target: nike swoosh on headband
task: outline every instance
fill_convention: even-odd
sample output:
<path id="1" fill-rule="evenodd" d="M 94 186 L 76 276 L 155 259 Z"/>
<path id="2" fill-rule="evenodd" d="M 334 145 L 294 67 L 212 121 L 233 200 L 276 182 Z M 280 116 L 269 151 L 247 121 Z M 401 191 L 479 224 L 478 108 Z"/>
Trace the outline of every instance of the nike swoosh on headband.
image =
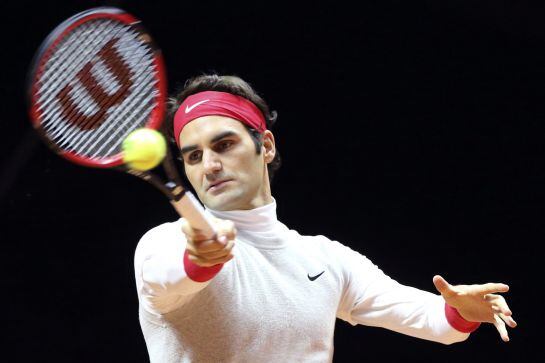
<path id="1" fill-rule="evenodd" d="M 186 106 L 185 112 L 186 114 L 188 113 L 196 107 L 204 103 L 209 101 L 209 99 L 205 99 L 205 100 L 200 101 L 190 106 Z"/>

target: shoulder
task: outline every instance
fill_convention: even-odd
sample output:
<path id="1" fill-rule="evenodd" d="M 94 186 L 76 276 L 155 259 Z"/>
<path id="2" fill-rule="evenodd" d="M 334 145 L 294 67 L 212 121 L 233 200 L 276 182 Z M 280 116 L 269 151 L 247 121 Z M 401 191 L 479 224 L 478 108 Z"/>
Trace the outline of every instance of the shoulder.
<path id="1" fill-rule="evenodd" d="M 301 247 L 306 249 L 317 250 L 322 250 L 326 252 L 329 252 L 333 250 L 341 250 L 349 248 L 337 241 L 329 238 L 323 235 L 302 235 L 294 230 L 290 230 L 290 234 L 292 235 L 292 239 Z"/>
<path id="2" fill-rule="evenodd" d="M 167 253 L 174 247 L 178 248 L 182 245 L 185 249 L 185 237 L 181 229 L 181 219 L 176 220 L 178 221 L 164 223 L 149 230 L 141 237 L 136 248 L 135 255 L 135 259 L 141 256 L 147 256 L 153 254 L 161 253 L 161 251 Z"/>
<path id="3" fill-rule="evenodd" d="M 181 218 L 177 220 L 172 222 L 167 222 L 152 228 L 145 233 L 142 237 L 140 241 L 146 241 L 150 239 L 159 239 L 171 237 L 173 234 L 181 232 L 181 223 L 182 219 Z"/>
<path id="4" fill-rule="evenodd" d="M 373 267 L 374 265 L 364 254 L 338 241 L 329 238 L 323 235 L 302 235 L 293 230 L 289 230 L 293 237 L 292 240 L 296 241 L 295 245 L 306 254 L 310 254 L 314 256 L 319 256 L 331 262 L 343 266 L 350 267 L 356 265 Z"/>
<path id="5" fill-rule="evenodd" d="M 335 258 L 346 254 L 357 253 L 349 247 L 335 240 L 333 240 L 323 235 L 302 235 L 294 230 L 290 230 L 291 237 L 290 239 L 295 242 L 295 246 L 307 252 L 305 253 L 320 254 L 330 258 Z"/>

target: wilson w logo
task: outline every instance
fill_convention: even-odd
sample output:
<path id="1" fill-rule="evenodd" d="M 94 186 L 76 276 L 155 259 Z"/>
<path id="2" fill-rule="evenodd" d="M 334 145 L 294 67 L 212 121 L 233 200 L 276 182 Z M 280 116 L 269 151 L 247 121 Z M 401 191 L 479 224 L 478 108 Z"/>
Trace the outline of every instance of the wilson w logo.
<path id="1" fill-rule="evenodd" d="M 92 69 L 95 63 L 94 61 L 87 62 L 77 74 L 76 78 L 87 92 L 88 96 L 93 100 L 98 110 L 91 115 L 86 115 L 81 112 L 81 104 L 76 104 L 69 94 L 73 90 L 73 85 L 67 85 L 60 90 L 56 96 L 61 106 L 62 116 L 71 123 L 83 130 L 91 130 L 100 126 L 105 120 L 105 116 L 108 110 L 112 107 L 123 102 L 130 94 L 129 90 L 133 84 L 132 75 L 133 75 L 128 66 L 117 52 L 114 47 L 119 39 L 115 38 L 107 42 L 100 50 L 97 55 L 107 67 L 109 71 L 113 75 L 120 86 L 118 90 L 111 94 L 106 91 L 108 84 L 101 84 L 92 73 Z M 84 102 L 85 105 L 90 106 L 90 102 Z"/>

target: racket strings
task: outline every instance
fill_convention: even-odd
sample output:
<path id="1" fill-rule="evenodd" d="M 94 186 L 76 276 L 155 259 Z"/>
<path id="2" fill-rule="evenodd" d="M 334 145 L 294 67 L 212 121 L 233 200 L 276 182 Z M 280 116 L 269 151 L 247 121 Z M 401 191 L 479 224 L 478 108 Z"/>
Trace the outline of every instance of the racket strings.
<path id="1" fill-rule="evenodd" d="M 84 144 L 79 143 L 74 146 L 79 148 L 88 149 L 88 153 L 93 157 L 100 156 L 104 148 L 96 149 L 96 148 L 102 140 L 104 147 L 112 144 L 112 141 L 116 141 L 106 154 L 109 155 L 119 147 L 122 139 L 129 133 L 135 129 L 144 125 L 155 105 L 154 100 L 158 92 L 151 92 L 148 90 L 154 90 L 155 81 L 152 65 L 152 60 L 145 63 L 139 62 L 140 65 L 146 67 L 142 70 L 137 70 L 139 74 L 145 75 L 145 79 L 139 79 L 139 83 L 132 91 L 130 102 L 123 103 L 122 107 L 114 112 L 118 115 L 118 122 L 113 122 L 96 136 L 110 136 L 105 141 L 102 137 L 88 138 Z M 136 119 L 134 115 L 141 115 Z"/>
<path id="2" fill-rule="evenodd" d="M 66 84 L 66 80 L 62 77 L 66 74 L 73 74 L 76 67 L 79 67 L 82 62 L 81 56 L 80 58 L 70 58 L 66 60 L 60 59 L 52 65 L 64 64 L 69 62 L 71 66 L 68 68 L 62 68 L 58 69 L 59 74 L 55 78 L 55 74 L 51 72 L 47 75 L 50 78 L 45 80 L 50 82 L 44 84 L 40 89 L 42 94 L 41 98 L 46 100 L 40 101 L 40 108 L 42 113 L 42 117 L 45 122 L 42 124 L 47 128 L 56 128 L 60 124 L 65 126 L 56 131 L 63 132 L 71 124 L 65 123 L 61 123 L 62 116 L 58 111 L 59 105 L 55 102 L 57 99 L 56 95 L 60 92 L 61 87 Z M 84 89 L 76 83 L 74 87 L 77 91 L 72 93 L 72 96 L 75 101 L 81 100 L 83 95 Z M 66 52 L 71 52 L 77 54 L 71 49 L 66 49 Z M 58 135 L 52 133 L 51 136 L 55 139 Z M 72 45 L 77 44 L 76 42 L 72 42 Z M 82 39 L 82 42 L 88 40 Z"/>
<path id="3" fill-rule="evenodd" d="M 86 90 L 88 94 L 95 102 L 88 105 L 88 109 L 94 109 L 94 112 L 89 117 L 86 112 L 79 112 L 75 103 L 70 100 L 70 104 L 68 109 L 63 107 L 63 116 L 73 119 L 73 123 L 80 129 L 85 130 L 94 129 L 96 124 L 104 117 L 107 110 L 104 105 L 108 108 L 116 104 L 126 91 L 127 92 L 132 85 L 131 75 L 128 71 L 123 74 L 120 80 L 117 83 L 115 78 L 106 78 L 105 76 L 108 72 L 106 67 L 99 62 L 94 65 L 96 72 L 92 72 L 91 64 L 87 63 L 77 75 L 80 82 L 76 83 L 82 90 Z M 109 90 L 101 87 L 93 87 L 97 84 L 105 84 Z M 99 79 L 103 79 L 104 83 L 100 83 Z M 115 94 L 111 94 L 116 87 Z M 67 95 L 59 96 L 61 99 Z M 64 89 L 71 90 L 72 87 Z"/>
<path id="4" fill-rule="evenodd" d="M 40 79 L 39 94 L 42 125 L 50 138 L 63 149 L 92 157 L 105 157 L 119 152 L 121 143 L 124 137 L 136 128 L 144 126 L 157 104 L 156 99 L 158 95 L 156 74 L 153 49 L 142 40 L 143 35 L 129 26 L 112 21 L 97 20 L 86 23 L 75 29 L 62 40 L 52 52 Z M 86 45 L 82 52 L 82 44 Z"/>
<path id="5" fill-rule="evenodd" d="M 155 84 L 154 74 L 149 71 L 145 78 L 140 81 L 132 92 L 131 98 L 129 102 L 124 104 L 123 108 L 116 111 L 118 116 L 115 122 L 110 123 L 103 131 L 94 138 L 88 138 L 83 145 L 81 141 L 73 146 L 75 147 L 88 150 L 88 154 L 92 157 L 96 157 L 102 154 L 102 150 L 114 141 L 113 146 L 104 154 L 109 155 L 116 150 L 125 136 L 135 129 L 144 125 L 155 105 L 153 101 L 157 93 L 152 91 Z M 148 89 L 148 94 L 143 92 Z"/>
<path id="6" fill-rule="evenodd" d="M 91 97 L 100 108 L 91 116 L 85 116 L 81 114 L 76 122 L 80 129 L 86 130 L 95 128 L 97 124 L 104 116 L 108 109 L 112 106 L 121 102 L 128 94 L 129 89 L 133 86 L 131 70 L 124 65 L 124 61 L 115 54 L 114 44 L 119 40 L 113 37 L 99 52 L 98 56 L 103 59 L 103 63 L 99 62 L 94 64 L 86 63 L 82 69 L 78 72 L 77 77 L 85 89 L 90 90 Z M 101 84 L 106 87 L 95 87 L 96 84 Z M 114 78 L 107 77 L 114 73 Z"/>
<path id="7" fill-rule="evenodd" d="M 106 147 L 111 146 L 105 154 L 109 155 L 119 147 L 123 139 L 131 132 L 137 128 L 144 126 L 145 122 L 148 118 L 155 105 L 154 103 L 149 104 L 147 109 L 143 107 L 146 104 L 140 98 L 132 97 L 131 103 L 126 106 L 127 110 L 125 112 L 121 112 L 124 119 L 117 123 L 112 123 L 109 129 L 101 135 L 101 138 L 97 138 L 93 144 L 89 146 L 89 141 L 81 147 L 87 149 L 91 157 L 96 157 L 103 154 L 102 152 Z M 139 102 L 143 105 L 139 107 L 136 107 Z"/>
<path id="8" fill-rule="evenodd" d="M 41 101 L 42 109 L 44 104 L 49 106 L 43 111 L 43 125 L 47 131 L 60 125 L 64 126 L 57 129 L 57 133 L 51 133 L 50 135 L 54 140 L 60 135 L 67 137 L 73 132 L 77 132 L 78 128 L 73 128 L 71 124 L 66 122 L 62 122 L 64 119 L 58 111 L 59 105 L 55 102 L 51 102 L 57 100 L 56 96 L 67 83 L 67 75 L 74 75 L 81 65 L 91 61 L 100 48 L 101 43 L 96 40 L 104 34 L 111 33 L 112 23 L 111 21 L 101 24 L 97 21 L 92 21 L 81 26 L 78 30 L 78 32 L 74 32 L 68 36 L 57 46 L 57 50 L 46 64 L 46 70 L 42 78 L 49 82 L 44 84 L 42 93 L 44 97 L 48 97 L 45 102 Z M 71 94 L 74 101 L 83 113 L 91 113 L 95 111 L 93 104 L 86 104 L 82 102 L 87 91 L 77 82 L 72 85 L 76 91 Z M 118 36 L 121 30 L 118 26 L 113 36 Z M 69 118 L 74 116 L 72 114 L 64 115 Z M 84 48 L 80 44 L 88 45 Z M 81 32 L 84 36 L 79 36 Z M 71 132 L 65 130 L 69 128 Z M 68 64 L 68 67 L 63 67 Z"/>
<path id="9" fill-rule="evenodd" d="M 48 68 L 42 79 L 50 80 L 50 84 L 46 84 L 41 88 L 48 90 L 42 94 L 48 97 L 47 102 L 40 102 L 45 105 L 56 99 L 62 87 L 66 87 L 67 80 L 70 81 L 70 78 L 74 78 L 75 73 L 80 69 L 82 64 L 87 64 L 92 61 L 103 45 L 102 43 L 95 40 L 111 32 L 111 22 L 103 24 L 98 24 L 94 22 L 96 24 L 90 24 L 85 27 L 90 28 L 95 28 L 90 31 L 83 30 L 74 32 L 65 38 L 63 43 L 69 43 L 67 48 L 58 47 L 57 58 L 52 57 L 47 64 Z M 81 100 L 82 93 L 86 90 L 80 86 L 78 94 L 73 94 L 74 100 Z M 117 31 L 112 37 L 118 36 L 121 29 L 118 27 Z M 81 44 L 87 44 L 84 49 Z M 63 67 L 68 63 L 69 67 Z M 79 86 L 76 82 L 73 86 Z M 79 35 L 83 32 L 83 36 Z"/>
<path id="10" fill-rule="evenodd" d="M 58 93 L 65 83 L 65 79 L 70 75 L 74 74 L 76 68 L 81 66 L 82 63 L 90 61 L 98 51 L 101 44 L 95 40 L 99 35 L 105 33 L 105 28 L 109 25 L 108 23 L 100 24 L 97 21 L 84 24 L 78 28 L 78 32 L 72 32 L 71 36 L 64 37 L 54 49 L 50 50 L 52 54 L 44 68 L 43 74 L 40 78 L 39 83 L 43 85 L 40 88 L 42 94 L 40 102 L 41 108 L 48 106 L 55 99 L 54 95 Z M 82 48 L 80 44 L 87 44 L 87 47 Z"/>

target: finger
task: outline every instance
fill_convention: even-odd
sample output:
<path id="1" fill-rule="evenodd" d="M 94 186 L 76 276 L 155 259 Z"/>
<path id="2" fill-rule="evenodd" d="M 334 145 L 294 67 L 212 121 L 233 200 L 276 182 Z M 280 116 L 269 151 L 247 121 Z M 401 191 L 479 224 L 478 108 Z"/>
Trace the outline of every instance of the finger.
<path id="1" fill-rule="evenodd" d="M 187 220 L 183 219 L 181 221 L 181 228 L 183 233 L 187 236 L 192 236 L 193 234 L 193 233 L 192 229 Z"/>
<path id="2" fill-rule="evenodd" d="M 234 246 L 234 241 L 232 240 L 230 241 L 229 241 L 227 245 L 222 248 L 221 250 L 203 253 L 199 254 L 198 258 L 199 257 L 210 260 L 213 259 L 225 257 L 226 255 L 230 254 L 232 249 Z"/>
<path id="3" fill-rule="evenodd" d="M 512 314 L 512 313 L 506 302 L 504 297 L 500 295 L 491 294 L 487 294 L 486 296 L 485 294 L 485 300 L 490 302 L 494 311 L 499 312 L 507 316 L 513 315 Z"/>
<path id="4" fill-rule="evenodd" d="M 218 237 L 223 236 L 227 240 L 231 240 L 236 238 L 236 230 L 235 225 L 232 221 L 228 220 L 222 220 L 217 227 L 217 233 Z"/>
<path id="5" fill-rule="evenodd" d="M 219 235 L 218 233 L 217 241 L 224 246 L 226 246 L 229 240 L 229 238 L 225 235 Z"/>
<path id="6" fill-rule="evenodd" d="M 205 253 L 218 251 L 222 250 L 226 247 L 226 243 L 223 243 L 216 240 L 207 240 L 205 241 L 199 242 L 195 242 L 193 243 L 194 247 L 194 252 L 197 254 L 201 254 Z"/>
<path id="7" fill-rule="evenodd" d="M 498 314 L 502 313 L 500 308 L 498 306 L 492 305 L 491 307 L 494 313 Z"/>
<path id="8" fill-rule="evenodd" d="M 444 278 L 439 275 L 435 275 L 433 278 L 433 282 L 437 290 L 444 296 L 450 296 L 454 294 L 452 287 Z"/>
<path id="9" fill-rule="evenodd" d="M 499 293 L 503 293 L 509 291 L 509 286 L 505 284 L 501 283 L 487 283 L 479 286 L 480 290 L 481 293 L 486 294 Z"/>
<path id="10" fill-rule="evenodd" d="M 223 249 L 222 249 L 216 251 L 208 252 L 204 252 L 204 253 L 188 247 L 187 250 L 188 254 L 197 258 L 207 259 L 220 257 L 226 254 Z"/>
<path id="11" fill-rule="evenodd" d="M 511 316 L 506 316 L 505 314 L 499 313 L 500 314 L 497 314 L 510 328 L 514 328 L 518 325 L 517 324 Z"/>
<path id="12" fill-rule="evenodd" d="M 211 239 L 200 241 L 196 241 L 189 239 L 187 241 L 186 248 L 190 253 L 197 254 L 202 253 L 204 249 L 204 251 L 214 250 L 223 248 L 223 244 Z"/>
<path id="13" fill-rule="evenodd" d="M 496 328 L 500 335 L 500 336 L 504 342 L 508 342 L 509 338 L 507 330 L 504 322 L 496 313 L 494 316 L 494 320 L 495 320 L 493 324 Z"/>
<path id="14" fill-rule="evenodd" d="M 229 220 L 224 220 L 216 218 L 212 218 L 212 222 L 216 235 L 221 234 L 226 235 L 230 239 L 234 239 L 235 237 L 236 230 L 233 222 Z M 189 238 L 196 241 L 210 239 L 210 236 L 206 235 L 200 230 L 196 228 L 192 227 L 186 219 L 182 219 L 181 224 L 183 233 Z"/>

